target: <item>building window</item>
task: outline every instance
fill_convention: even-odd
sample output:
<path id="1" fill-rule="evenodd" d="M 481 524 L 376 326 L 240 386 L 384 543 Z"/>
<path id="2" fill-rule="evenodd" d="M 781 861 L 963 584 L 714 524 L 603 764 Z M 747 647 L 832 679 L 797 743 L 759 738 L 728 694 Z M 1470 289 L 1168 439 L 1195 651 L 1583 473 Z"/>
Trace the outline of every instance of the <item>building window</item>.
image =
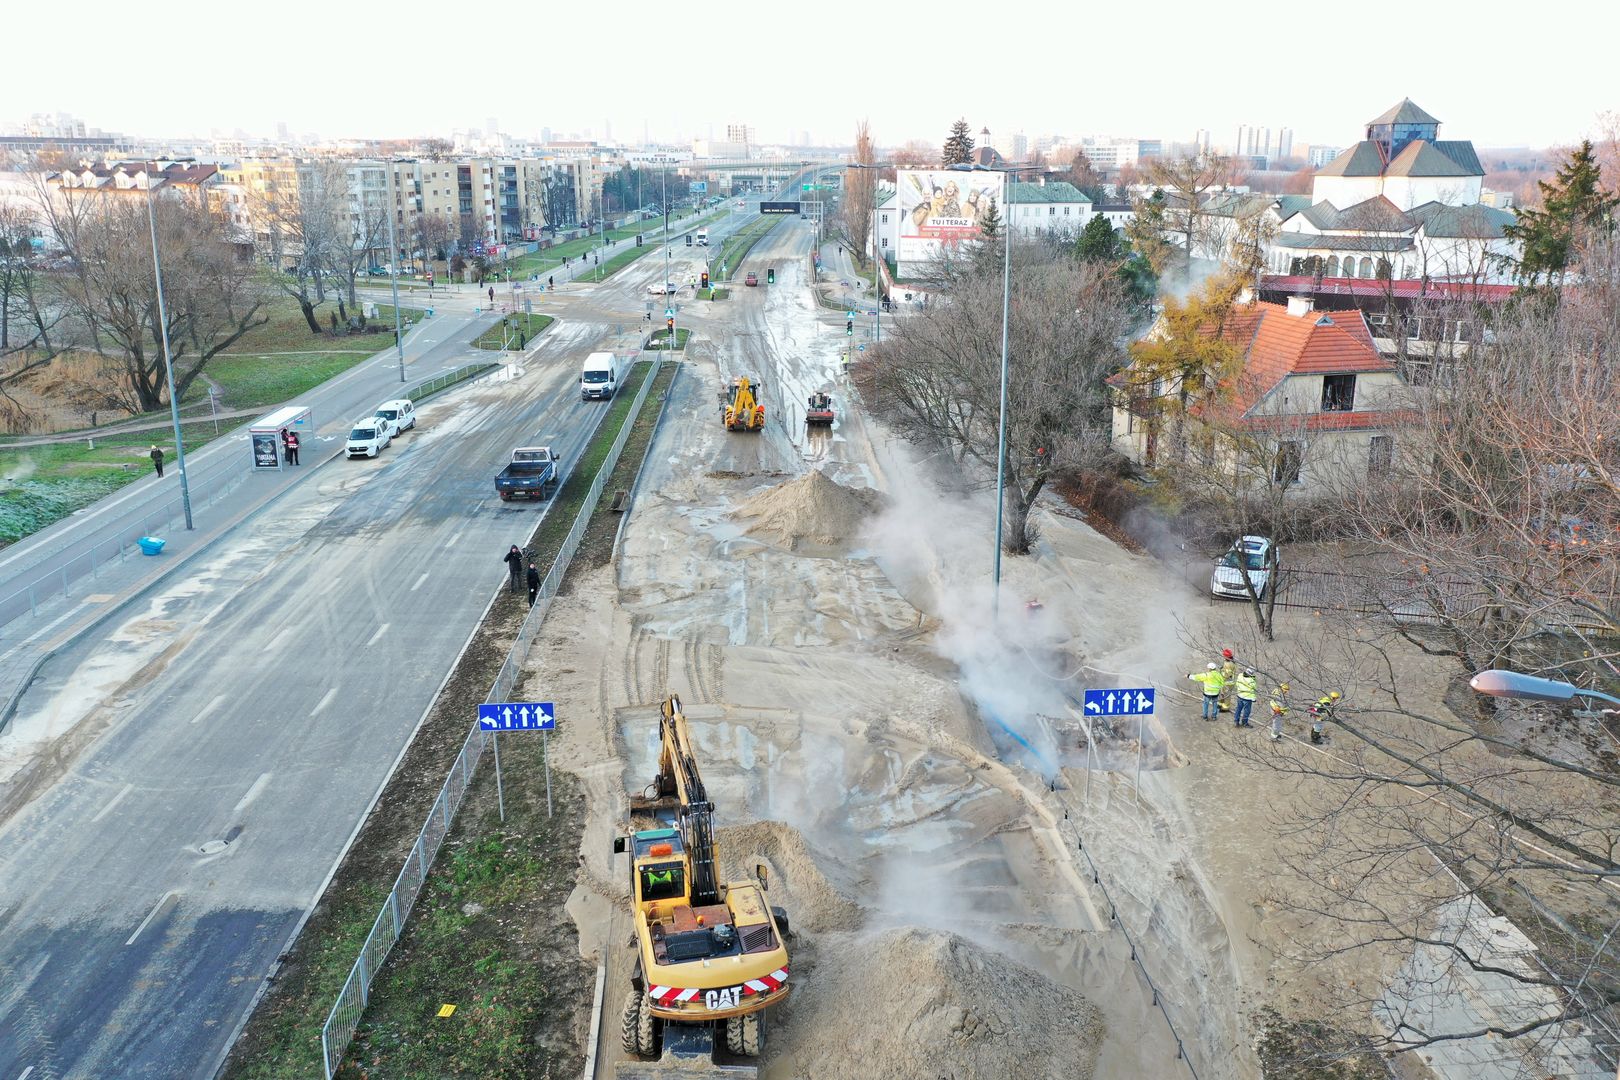
<path id="1" fill-rule="evenodd" d="M 881 240 L 881 247 L 886 248 L 887 246 L 887 237 L 882 237 Z"/>
<path id="2" fill-rule="evenodd" d="M 1328 259 L 1326 277 L 1339 277 L 1339 260 L 1337 256 L 1333 256 Z"/>
<path id="3" fill-rule="evenodd" d="M 1375 435 L 1370 438 L 1368 475 L 1374 477 L 1387 475 L 1392 467 L 1394 448 L 1394 438 L 1388 435 Z"/>
<path id="4" fill-rule="evenodd" d="M 1056 208 L 1057 207 L 1053 206 L 1049 208 L 1049 216 L 1056 216 Z"/>
<path id="5" fill-rule="evenodd" d="M 1359 272 L 1359 277 L 1366 279 L 1371 279 L 1374 275 L 1374 269 L 1371 257 L 1362 257 L 1360 261 Z"/>
<path id="6" fill-rule="evenodd" d="M 1326 412 L 1349 411 L 1353 410 L 1356 376 L 1353 374 L 1324 375 L 1323 381 L 1322 410 Z"/>
<path id="7" fill-rule="evenodd" d="M 1071 207 L 1065 205 L 1064 210 L 1064 216 L 1071 216 Z"/>
<path id="8" fill-rule="evenodd" d="M 1303 445 L 1296 441 L 1278 442 L 1274 458 L 1273 477 L 1275 482 L 1285 487 L 1299 482 L 1302 469 L 1303 455 Z"/>

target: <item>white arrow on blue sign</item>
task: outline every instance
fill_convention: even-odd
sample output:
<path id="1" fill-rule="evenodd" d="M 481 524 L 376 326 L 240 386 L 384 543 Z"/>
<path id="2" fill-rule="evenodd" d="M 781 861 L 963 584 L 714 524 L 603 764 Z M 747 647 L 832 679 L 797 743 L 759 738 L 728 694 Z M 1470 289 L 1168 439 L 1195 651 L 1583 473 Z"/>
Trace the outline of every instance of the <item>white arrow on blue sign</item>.
<path id="1" fill-rule="evenodd" d="M 478 705 L 478 718 L 480 729 L 490 731 L 519 730 L 555 730 L 554 704 L 550 702 L 509 702 L 505 703 L 487 703 Z"/>
<path id="2" fill-rule="evenodd" d="M 1154 713 L 1155 697 L 1155 688 L 1141 688 L 1091 689 L 1084 690 L 1084 706 L 1086 713 L 1093 715 L 1146 715 Z"/>

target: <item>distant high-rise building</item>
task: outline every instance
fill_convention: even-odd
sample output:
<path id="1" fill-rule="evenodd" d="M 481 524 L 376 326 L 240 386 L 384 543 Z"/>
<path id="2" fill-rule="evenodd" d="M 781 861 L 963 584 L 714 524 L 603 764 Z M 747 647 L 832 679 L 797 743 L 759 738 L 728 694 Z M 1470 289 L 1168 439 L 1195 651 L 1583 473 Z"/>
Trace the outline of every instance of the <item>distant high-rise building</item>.
<path id="1" fill-rule="evenodd" d="M 800 135 L 800 140 L 799 145 L 807 148 L 810 144 L 810 135 L 808 130 L 801 130 Z"/>
<path id="2" fill-rule="evenodd" d="M 498 126 L 496 117 L 491 116 L 486 118 L 486 133 L 490 138 L 494 138 L 498 133 Z"/>
<path id="3" fill-rule="evenodd" d="M 746 146 L 752 146 L 756 142 L 754 129 L 750 126 L 745 124 L 728 124 L 726 131 L 726 142 L 740 144 Z"/>
<path id="4" fill-rule="evenodd" d="M 1195 144 L 1197 153 L 1201 155 L 1209 155 L 1211 148 L 1211 136 L 1208 129 L 1198 129 L 1195 134 Z"/>
<path id="5" fill-rule="evenodd" d="M 1308 148 L 1307 157 L 1307 163 L 1314 168 L 1319 168 L 1332 162 L 1342 151 L 1342 147 L 1322 145 L 1312 145 Z"/>
<path id="6" fill-rule="evenodd" d="M 1286 127 L 1281 129 L 1279 135 L 1276 156 L 1285 159 L 1292 156 L 1293 136 L 1291 129 Z"/>

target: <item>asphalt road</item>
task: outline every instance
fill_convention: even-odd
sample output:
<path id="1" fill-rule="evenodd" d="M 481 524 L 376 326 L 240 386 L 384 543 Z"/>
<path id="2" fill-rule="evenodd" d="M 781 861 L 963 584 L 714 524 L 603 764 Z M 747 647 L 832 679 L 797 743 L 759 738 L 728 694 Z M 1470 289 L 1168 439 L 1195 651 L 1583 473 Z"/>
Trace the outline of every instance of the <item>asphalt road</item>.
<path id="1" fill-rule="evenodd" d="M 79 719 L 85 737 L 98 736 L 53 785 L 0 829 L 0 1078 L 208 1077 L 242 1014 L 398 756 L 505 569 L 499 560 L 507 545 L 524 539 L 544 504 L 500 503 L 491 482 L 513 445 L 547 440 L 574 461 L 603 403 L 578 400 L 578 359 L 605 338 L 600 324 L 553 326 L 518 378 L 477 384 L 426 403 L 418 426 L 375 461 L 337 459 L 319 469 L 176 581 L 150 595 L 48 667 L 21 707 Z M 350 392 L 369 406 L 380 391 L 369 383 Z"/>

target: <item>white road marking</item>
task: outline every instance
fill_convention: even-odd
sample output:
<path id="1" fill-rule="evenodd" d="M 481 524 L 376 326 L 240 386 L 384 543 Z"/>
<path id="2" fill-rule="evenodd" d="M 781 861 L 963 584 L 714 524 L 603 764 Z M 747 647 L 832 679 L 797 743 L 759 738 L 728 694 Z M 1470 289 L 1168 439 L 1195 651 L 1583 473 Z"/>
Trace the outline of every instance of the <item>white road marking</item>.
<path id="1" fill-rule="evenodd" d="M 232 814 L 237 814 L 242 810 L 261 792 L 268 782 L 272 774 L 266 771 L 257 778 L 233 809 Z"/>
<path id="2" fill-rule="evenodd" d="M 290 633 L 290 628 L 284 628 L 275 635 L 266 646 L 267 650 L 277 648 Z"/>
<path id="3" fill-rule="evenodd" d="M 386 623 L 381 625 L 367 643 L 367 647 L 375 644 L 386 632 L 389 628 L 391 624 Z"/>
<path id="4" fill-rule="evenodd" d="M 35 1068 L 34 1066 L 28 1066 L 20 1075 L 16 1080 L 26 1080 L 34 1072 Z"/>
<path id="5" fill-rule="evenodd" d="M 190 723 L 195 724 L 226 702 L 228 695 L 224 694 L 220 694 L 215 697 L 201 710 L 194 716 Z"/>
<path id="6" fill-rule="evenodd" d="M 459 531 L 451 537 L 445 544 L 446 547 L 453 546 L 461 537 L 462 533 Z"/>
<path id="7" fill-rule="evenodd" d="M 133 784 L 126 784 L 105 806 L 92 817 L 91 822 L 94 823 L 99 821 L 114 809 L 119 802 L 128 795 L 133 788 Z"/>
<path id="8" fill-rule="evenodd" d="M 332 687 L 323 696 L 310 714 L 311 718 L 317 715 L 333 700 L 338 691 L 338 687 Z"/>
<path id="9" fill-rule="evenodd" d="M 410 591 L 417 591 L 428 579 L 430 575 L 428 572 L 424 572 L 410 589 Z"/>
<path id="10" fill-rule="evenodd" d="M 176 892 L 171 890 L 163 895 L 130 937 L 126 940 L 126 946 L 132 945 L 146 928 L 160 913 L 172 898 L 176 896 Z"/>

